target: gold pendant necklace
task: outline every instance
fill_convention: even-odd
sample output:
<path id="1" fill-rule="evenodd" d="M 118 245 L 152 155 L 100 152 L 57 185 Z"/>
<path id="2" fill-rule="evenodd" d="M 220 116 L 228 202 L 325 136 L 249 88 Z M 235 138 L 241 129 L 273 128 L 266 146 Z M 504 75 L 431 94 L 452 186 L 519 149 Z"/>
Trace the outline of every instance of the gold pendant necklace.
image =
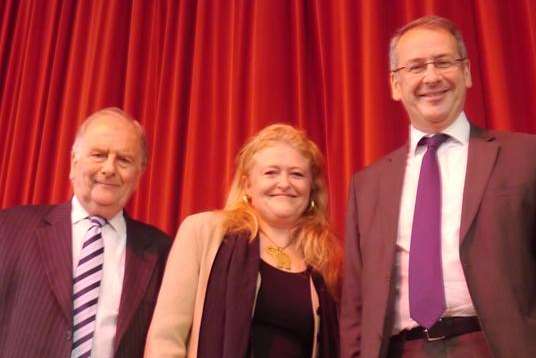
<path id="1" fill-rule="evenodd" d="M 269 255 L 275 259 L 276 263 L 276 267 L 283 270 L 290 271 L 291 267 L 291 259 L 289 255 L 283 251 L 283 248 L 276 246 L 269 246 L 265 249 Z"/>
<path id="2" fill-rule="evenodd" d="M 291 269 L 291 259 L 289 255 L 283 250 L 290 246 L 291 242 L 289 242 L 286 246 L 282 247 L 278 246 L 271 238 L 266 235 L 264 235 L 274 246 L 267 246 L 266 251 L 276 262 L 276 267 L 283 270 L 290 271 Z"/>

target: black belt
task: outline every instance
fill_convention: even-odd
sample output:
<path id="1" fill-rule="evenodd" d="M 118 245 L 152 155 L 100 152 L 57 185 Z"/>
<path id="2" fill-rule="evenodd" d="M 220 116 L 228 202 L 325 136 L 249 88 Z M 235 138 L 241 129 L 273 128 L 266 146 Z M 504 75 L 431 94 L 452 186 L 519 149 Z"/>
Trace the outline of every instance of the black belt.
<path id="1" fill-rule="evenodd" d="M 413 328 L 409 330 L 405 330 L 391 338 L 392 339 L 414 340 L 419 339 L 425 339 L 428 341 L 433 341 L 446 339 L 457 336 L 481 330 L 478 318 L 475 315 L 470 317 L 444 317 L 434 324 L 431 328 L 427 329 L 421 326 Z"/>

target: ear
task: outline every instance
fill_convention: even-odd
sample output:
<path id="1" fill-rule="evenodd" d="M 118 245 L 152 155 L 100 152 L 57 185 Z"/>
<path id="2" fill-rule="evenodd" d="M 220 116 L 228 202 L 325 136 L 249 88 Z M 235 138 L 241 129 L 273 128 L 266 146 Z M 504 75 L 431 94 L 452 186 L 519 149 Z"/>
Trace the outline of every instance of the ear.
<path id="1" fill-rule="evenodd" d="M 472 87 L 472 80 L 470 68 L 470 62 L 468 58 L 465 62 L 463 71 L 464 71 L 465 84 L 466 88 L 468 88 Z"/>
<path id="2" fill-rule="evenodd" d="M 247 175 L 243 175 L 241 179 L 242 183 L 242 186 L 246 195 L 250 196 L 251 186 L 251 184 L 248 176 Z"/>
<path id="3" fill-rule="evenodd" d="M 137 171 L 135 180 L 134 189 L 132 190 L 136 191 L 138 189 L 140 181 L 141 181 L 142 176 L 144 173 L 144 168 L 142 168 Z"/>
<path id="4" fill-rule="evenodd" d="M 398 73 L 391 72 L 390 75 L 390 81 L 391 93 L 392 99 L 396 101 L 400 101 L 401 97 L 400 83 L 400 79 Z"/>
<path id="5" fill-rule="evenodd" d="M 72 152 L 71 155 L 71 161 L 70 166 L 69 179 L 72 180 L 74 179 L 74 170 L 77 164 L 78 160 L 77 156 L 76 156 L 75 152 Z"/>

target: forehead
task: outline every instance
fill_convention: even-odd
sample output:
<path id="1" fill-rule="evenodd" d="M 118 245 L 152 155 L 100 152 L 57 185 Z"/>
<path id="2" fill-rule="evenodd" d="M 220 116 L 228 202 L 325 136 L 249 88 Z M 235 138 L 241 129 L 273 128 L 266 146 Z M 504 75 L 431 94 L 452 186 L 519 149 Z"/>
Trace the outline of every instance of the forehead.
<path id="1" fill-rule="evenodd" d="M 432 58 L 444 55 L 457 56 L 458 54 L 457 46 L 455 37 L 445 29 L 437 28 L 418 27 L 408 31 L 401 36 L 396 47 L 396 54 L 400 63 L 415 60 Z"/>
<path id="2" fill-rule="evenodd" d="M 92 120 L 88 125 L 81 137 L 81 143 L 83 148 L 90 149 L 99 149 L 112 150 L 137 154 L 140 149 L 140 137 L 133 124 L 127 120 L 119 116 L 111 114 L 105 114 Z"/>
<path id="3" fill-rule="evenodd" d="M 310 162 L 306 157 L 291 145 L 283 142 L 275 142 L 260 150 L 253 156 L 252 160 L 254 166 L 277 166 L 300 167 L 308 167 Z"/>

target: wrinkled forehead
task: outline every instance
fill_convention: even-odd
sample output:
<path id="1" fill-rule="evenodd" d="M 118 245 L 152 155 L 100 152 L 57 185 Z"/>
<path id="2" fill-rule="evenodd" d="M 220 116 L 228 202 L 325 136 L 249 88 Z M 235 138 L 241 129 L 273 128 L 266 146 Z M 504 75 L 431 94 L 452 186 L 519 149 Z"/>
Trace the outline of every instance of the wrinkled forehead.
<path id="1" fill-rule="evenodd" d="M 124 117 L 120 114 L 112 111 L 105 111 L 92 115 L 87 121 L 85 131 L 87 131 L 94 127 L 100 128 L 104 127 L 116 129 L 117 127 L 126 131 L 130 131 L 137 132 L 135 126 L 132 121 Z"/>
<path id="2" fill-rule="evenodd" d="M 426 27 L 422 26 L 411 29 L 400 36 L 395 51 L 398 63 L 404 63 L 412 61 L 418 61 L 438 58 L 444 56 L 458 57 L 459 55 L 457 47 L 456 38 L 446 29 L 435 27 Z"/>
<path id="3" fill-rule="evenodd" d="M 87 148 L 98 147 L 104 149 L 112 149 L 130 152 L 137 155 L 141 152 L 141 136 L 135 126 L 129 120 L 114 114 L 103 114 L 93 118 L 87 124 L 85 129 L 80 135 L 80 141 L 83 146 Z"/>

